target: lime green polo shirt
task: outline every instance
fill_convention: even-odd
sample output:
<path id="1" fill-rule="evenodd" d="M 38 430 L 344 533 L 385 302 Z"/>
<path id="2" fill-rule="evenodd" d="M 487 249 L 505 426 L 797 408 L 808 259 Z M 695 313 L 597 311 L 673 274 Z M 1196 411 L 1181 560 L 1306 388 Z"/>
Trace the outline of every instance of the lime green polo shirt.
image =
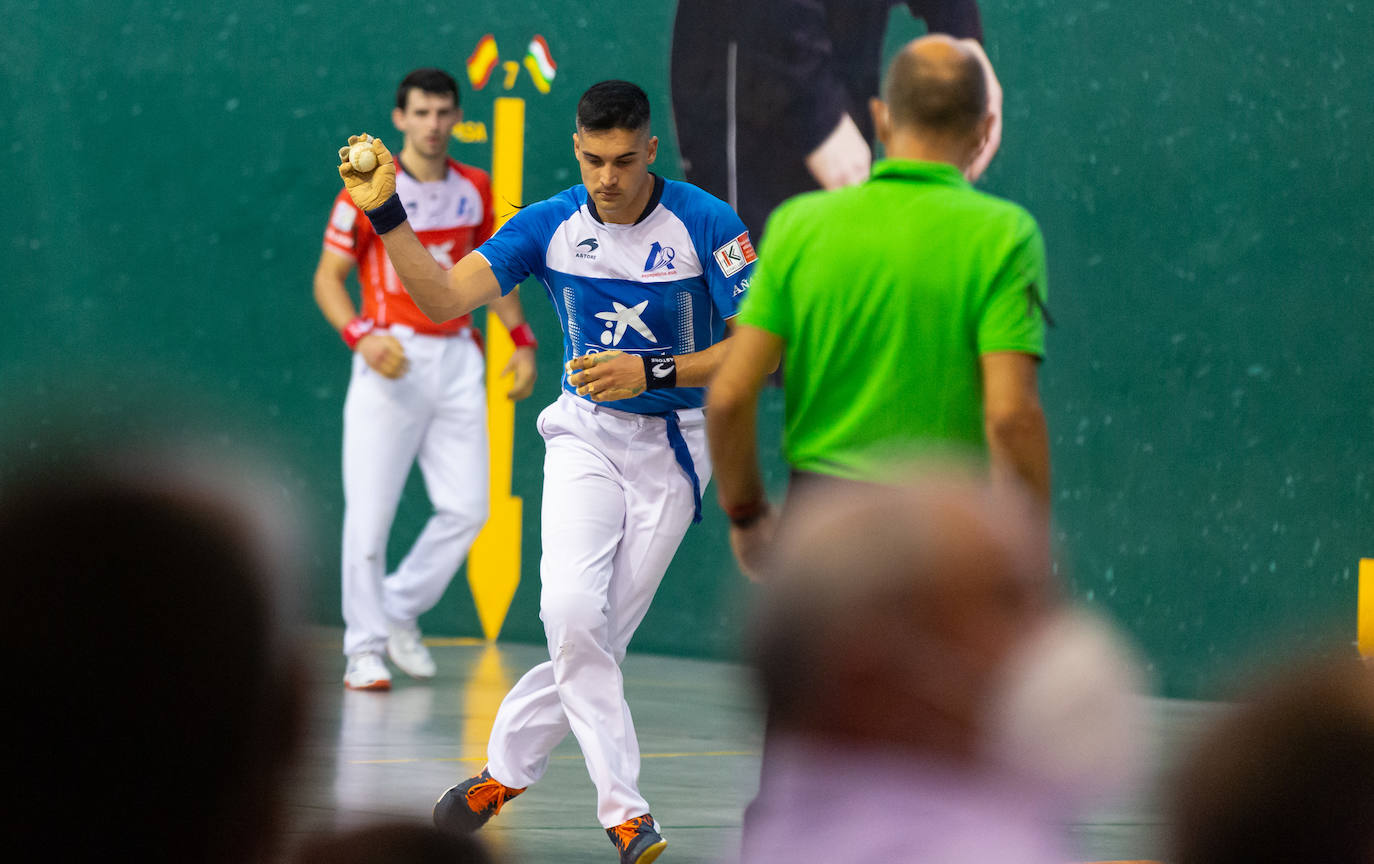
<path id="1" fill-rule="evenodd" d="M 882 466 L 938 445 L 986 454 L 979 355 L 992 352 L 1022 352 L 1043 358 L 1046 275 L 1043 239 L 1034 218 L 1018 205 L 975 190 L 952 164 L 888 159 L 875 164 L 870 180 L 856 187 L 799 195 L 780 206 L 769 219 L 756 266 L 738 322 L 768 331 L 784 340 L 784 456 L 794 469 L 861 479 L 881 479 Z"/>

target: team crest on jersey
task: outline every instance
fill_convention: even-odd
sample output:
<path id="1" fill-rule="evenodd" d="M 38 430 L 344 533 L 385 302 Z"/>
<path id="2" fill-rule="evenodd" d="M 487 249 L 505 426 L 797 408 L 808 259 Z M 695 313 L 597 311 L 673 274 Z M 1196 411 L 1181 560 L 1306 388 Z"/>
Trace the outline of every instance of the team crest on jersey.
<path id="1" fill-rule="evenodd" d="M 673 262 L 676 254 L 673 247 L 666 247 L 655 241 L 651 247 L 644 268 L 644 274 L 649 275 L 664 273 L 675 270 Z"/>
<path id="2" fill-rule="evenodd" d="M 726 277 L 731 276 L 743 269 L 747 265 L 757 260 L 757 255 L 746 231 L 714 251 L 714 259 Z"/>
<path id="3" fill-rule="evenodd" d="M 577 251 L 573 254 L 576 258 L 594 260 L 598 257 L 595 253 L 599 246 L 598 240 L 589 237 L 576 244 Z"/>
<path id="4" fill-rule="evenodd" d="M 640 317 L 650 301 L 646 300 L 632 306 L 627 306 L 617 301 L 612 301 L 614 311 L 596 313 L 595 317 L 606 322 L 606 329 L 600 336 L 601 345 L 612 347 L 619 345 L 627 330 L 632 328 L 647 340 L 657 343 L 657 337 Z"/>

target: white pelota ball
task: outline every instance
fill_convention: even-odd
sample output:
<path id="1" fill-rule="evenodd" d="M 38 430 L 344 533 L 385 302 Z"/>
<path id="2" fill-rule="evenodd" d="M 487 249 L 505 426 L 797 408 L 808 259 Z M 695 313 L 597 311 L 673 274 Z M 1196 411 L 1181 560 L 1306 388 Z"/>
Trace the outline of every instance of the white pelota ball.
<path id="1" fill-rule="evenodd" d="M 357 142 L 349 148 L 348 158 L 354 170 L 360 173 L 367 173 L 373 171 L 377 166 L 377 159 L 370 143 L 366 142 Z"/>

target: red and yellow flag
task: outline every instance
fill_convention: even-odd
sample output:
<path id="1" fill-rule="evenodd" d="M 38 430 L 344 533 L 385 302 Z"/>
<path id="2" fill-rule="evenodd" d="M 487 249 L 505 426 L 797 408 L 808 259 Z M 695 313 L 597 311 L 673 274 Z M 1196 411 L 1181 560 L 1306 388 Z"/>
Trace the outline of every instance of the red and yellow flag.
<path id="1" fill-rule="evenodd" d="M 488 81 L 498 62 L 499 57 L 496 42 L 492 34 L 486 34 L 479 41 L 473 52 L 467 60 L 467 74 L 474 89 L 482 89 Z"/>

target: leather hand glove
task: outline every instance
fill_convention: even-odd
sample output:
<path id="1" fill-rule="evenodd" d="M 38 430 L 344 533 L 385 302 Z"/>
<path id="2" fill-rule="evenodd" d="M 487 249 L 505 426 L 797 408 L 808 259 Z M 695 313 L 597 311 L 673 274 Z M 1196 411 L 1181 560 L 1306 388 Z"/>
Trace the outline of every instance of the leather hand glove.
<path id="1" fill-rule="evenodd" d="M 396 185 L 395 166 L 393 156 L 380 139 L 365 134 L 360 136 L 350 136 L 346 147 L 340 148 L 339 155 L 341 161 L 338 170 L 348 192 L 356 206 L 365 211 L 375 209 L 385 202 L 395 193 Z M 349 148 L 359 142 L 370 143 L 377 160 L 377 166 L 370 172 L 362 173 L 354 169 L 348 158 Z"/>

